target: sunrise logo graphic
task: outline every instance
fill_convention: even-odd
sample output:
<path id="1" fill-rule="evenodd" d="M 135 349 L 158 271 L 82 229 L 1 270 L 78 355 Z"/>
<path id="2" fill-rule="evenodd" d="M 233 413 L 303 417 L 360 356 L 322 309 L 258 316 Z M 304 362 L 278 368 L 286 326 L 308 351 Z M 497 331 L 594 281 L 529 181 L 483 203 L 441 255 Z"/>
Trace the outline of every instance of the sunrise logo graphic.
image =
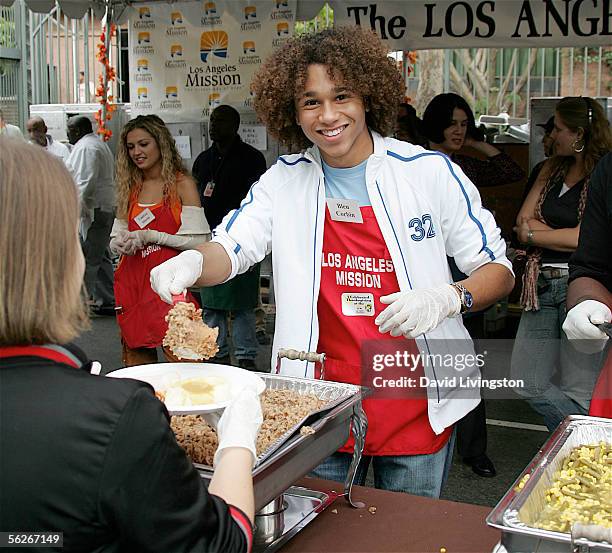
<path id="1" fill-rule="evenodd" d="M 146 87 L 139 87 L 137 90 L 137 95 L 139 100 L 143 100 L 148 98 L 148 88 Z"/>
<path id="2" fill-rule="evenodd" d="M 208 2 L 204 4 L 204 10 L 205 16 L 211 16 L 216 15 L 217 11 L 215 2 Z"/>
<path id="3" fill-rule="evenodd" d="M 178 97 L 178 91 L 176 86 L 168 86 L 166 87 L 166 91 L 165 93 L 166 99 L 173 100 L 177 99 Z"/>
<path id="4" fill-rule="evenodd" d="M 224 31 L 219 30 L 215 31 L 206 31 L 201 34 L 200 47 L 200 57 L 202 62 L 206 62 L 209 55 L 213 55 L 223 59 L 227 58 L 228 46 L 228 34 Z"/>
<path id="5" fill-rule="evenodd" d="M 287 8 L 288 6 L 288 0 L 276 0 L 276 9 Z"/>
<path id="6" fill-rule="evenodd" d="M 138 44 L 149 44 L 150 42 L 150 33 L 148 32 L 139 32 L 138 35 Z M 144 53 L 146 52 L 141 52 Z"/>
<path id="7" fill-rule="evenodd" d="M 139 10 L 139 19 L 146 19 L 151 17 L 150 8 L 148 7 L 140 7 Z"/>
<path id="8" fill-rule="evenodd" d="M 208 97 L 208 103 L 209 107 L 213 109 L 220 105 L 221 101 L 221 95 L 218 93 L 210 93 Z"/>
<path id="9" fill-rule="evenodd" d="M 149 63 L 148 59 L 139 59 L 137 62 L 137 72 L 141 73 L 144 72 L 148 72 L 149 68 Z"/>
<path id="10" fill-rule="evenodd" d="M 245 20 L 253 19 L 257 19 L 256 8 L 255 6 L 246 6 L 244 9 L 244 16 Z"/>
<path id="11" fill-rule="evenodd" d="M 243 44 L 243 52 L 245 55 L 248 54 L 254 54 L 256 51 L 255 46 L 255 42 L 253 41 L 244 41 Z"/>
<path id="12" fill-rule="evenodd" d="M 172 25 L 181 24 L 183 23 L 183 20 L 181 12 L 176 11 L 178 12 L 172 12 L 171 15 L 171 23 Z"/>
<path id="13" fill-rule="evenodd" d="M 182 45 L 180 44 L 173 44 L 172 46 L 171 44 L 170 54 L 172 58 L 178 57 L 182 57 L 183 53 Z"/>
<path id="14" fill-rule="evenodd" d="M 285 36 L 289 34 L 289 26 L 287 22 L 279 22 L 277 25 L 277 36 Z"/>

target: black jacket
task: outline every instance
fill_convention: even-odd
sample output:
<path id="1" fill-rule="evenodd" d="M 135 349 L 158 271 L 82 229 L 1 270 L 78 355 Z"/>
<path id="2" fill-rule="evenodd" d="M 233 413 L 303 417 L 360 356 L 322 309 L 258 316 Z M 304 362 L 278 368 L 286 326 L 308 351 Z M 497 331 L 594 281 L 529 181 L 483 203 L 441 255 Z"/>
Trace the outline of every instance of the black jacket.
<path id="1" fill-rule="evenodd" d="M 225 156 L 222 156 L 214 144 L 197 156 L 192 169 L 192 175 L 196 179 L 201 200 L 210 229 L 214 229 L 228 212 L 239 207 L 241 202 L 247 194 L 251 186 L 266 170 L 266 161 L 262 153 L 237 137 Z M 206 186 L 212 179 L 215 183 L 214 192 L 210 197 L 204 195 Z"/>
<path id="2" fill-rule="evenodd" d="M 612 292 L 612 153 L 608 153 L 599 162 L 593 172 L 590 180 L 585 211 L 582 219 L 578 246 L 570 260 L 570 281 L 579 277 L 589 277 L 598 281 Z"/>
<path id="3" fill-rule="evenodd" d="M 34 356 L 2 358 L 0 349 L 0 531 L 62 531 L 64 539 L 63 553 L 72 552 L 161 552 L 166 553 L 247 551 L 247 538 L 233 519 L 225 502 L 217 497 L 209 495 L 196 470 L 176 441 L 170 428 L 167 411 L 148 384 L 139 381 L 95 376 L 66 364 Z"/>

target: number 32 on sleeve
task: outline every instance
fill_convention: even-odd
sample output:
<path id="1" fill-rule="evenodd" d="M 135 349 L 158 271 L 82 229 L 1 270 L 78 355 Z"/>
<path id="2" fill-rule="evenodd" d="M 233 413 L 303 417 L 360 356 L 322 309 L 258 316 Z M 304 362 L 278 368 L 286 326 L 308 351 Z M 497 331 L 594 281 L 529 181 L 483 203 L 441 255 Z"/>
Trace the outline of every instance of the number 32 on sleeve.
<path id="1" fill-rule="evenodd" d="M 420 241 L 426 238 L 434 238 L 436 235 L 431 215 L 426 213 L 420 218 L 414 218 L 410 220 L 408 226 L 415 230 L 410 236 L 413 241 Z"/>

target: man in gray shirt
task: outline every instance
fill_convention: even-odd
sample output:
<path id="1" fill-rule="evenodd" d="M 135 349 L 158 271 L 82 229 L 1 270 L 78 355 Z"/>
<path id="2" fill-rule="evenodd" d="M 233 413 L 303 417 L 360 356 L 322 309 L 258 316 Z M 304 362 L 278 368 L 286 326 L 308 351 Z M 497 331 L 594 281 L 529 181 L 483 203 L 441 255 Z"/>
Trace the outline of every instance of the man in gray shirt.
<path id="1" fill-rule="evenodd" d="M 108 146 L 93 133 L 91 120 L 83 116 L 76 116 L 69 119 L 67 130 L 68 138 L 73 148 L 66 163 L 75 181 L 81 204 L 81 235 L 86 264 L 84 281 L 94 308 L 103 312 L 114 307 L 113 281 L 112 266 L 107 252 L 114 215 L 115 205 L 115 195 L 113 178 L 114 166 L 114 157 Z"/>

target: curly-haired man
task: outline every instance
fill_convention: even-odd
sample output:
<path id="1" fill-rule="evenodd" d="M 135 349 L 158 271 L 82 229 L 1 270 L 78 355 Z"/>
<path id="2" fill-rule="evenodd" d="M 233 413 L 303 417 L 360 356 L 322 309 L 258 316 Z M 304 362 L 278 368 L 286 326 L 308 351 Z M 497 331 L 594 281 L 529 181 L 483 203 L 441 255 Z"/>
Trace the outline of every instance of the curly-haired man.
<path id="1" fill-rule="evenodd" d="M 273 136 L 298 153 L 281 157 L 253 186 L 237 211 L 231 212 L 217 228 L 212 243 L 182 254 L 151 272 L 152 286 L 164 299 L 192 284 L 211 285 L 233 278 L 273 250 L 274 287 L 277 305 L 273 354 L 282 346 L 327 353 L 324 378 L 349 383 L 362 383 L 362 357 L 392 350 L 431 355 L 473 349 L 458 313 L 469 308 L 481 309 L 508 293 L 514 284 L 511 266 L 505 256 L 505 246 L 491 214 L 483 209 L 476 187 L 444 155 L 387 137 L 395 127 L 397 109 L 404 92 L 401 76 L 376 35 L 353 26 L 291 38 L 266 61 L 252 83 L 257 114 Z M 452 425 L 478 404 L 479 393 L 466 397 L 447 379 L 460 373 L 435 361 L 430 364 L 418 362 L 405 374 L 421 375 L 434 383 L 419 397 L 394 396 L 379 389 L 363 404 L 370 423 L 357 482 L 363 484 L 369 463 L 373 462 L 376 487 L 438 497 L 452 457 Z M 315 475 L 340 481 L 347 475 L 351 457 L 346 446 L 315 469 Z M 319 371 L 310 362 L 284 360 L 281 374 L 313 378 Z M 453 284 L 446 257 L 451 255 L 468 278 L 459 284 Z M 479 377 L 478 367 L 464 368 L 462 376 Z M 367 376 L 372 363 L 365 362 L 363 374 Z"/>

